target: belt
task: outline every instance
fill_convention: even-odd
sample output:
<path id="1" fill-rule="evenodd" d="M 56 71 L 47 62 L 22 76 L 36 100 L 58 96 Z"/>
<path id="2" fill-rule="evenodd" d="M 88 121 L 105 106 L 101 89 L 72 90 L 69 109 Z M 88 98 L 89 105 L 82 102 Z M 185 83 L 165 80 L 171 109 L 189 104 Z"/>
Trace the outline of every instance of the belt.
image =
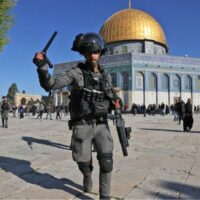
<path id="1" fill-rule="evenodd" d="M 103 119 L 83 119 L 76 121 L 76 119 L 73 123 L 73 125 L 77 125 L 75 126 L 80 125 L 96 125 L 103 124 L 107 124 L 107 120 Z"/>

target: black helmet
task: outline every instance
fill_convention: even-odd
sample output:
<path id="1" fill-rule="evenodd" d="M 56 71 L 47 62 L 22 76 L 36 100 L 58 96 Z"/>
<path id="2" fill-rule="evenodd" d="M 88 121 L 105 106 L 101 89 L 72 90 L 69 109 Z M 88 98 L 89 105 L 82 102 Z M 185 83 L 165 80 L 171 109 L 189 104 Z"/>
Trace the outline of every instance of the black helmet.
<path id="1" fill-rule="evenodd" d="M 89 32 L 91 33 L 82 34 L 82 33 L 77 35 L 74 40 L 73 45 L 71 49 L 74 51 L 80 52 L 82 55 L 84 51 L 94 52 L 95 51 L 100 51 L 102 56 L 106 51 L 106 48 L 105 43 L 102 37 L 99 35 L 95 33 Z"/>

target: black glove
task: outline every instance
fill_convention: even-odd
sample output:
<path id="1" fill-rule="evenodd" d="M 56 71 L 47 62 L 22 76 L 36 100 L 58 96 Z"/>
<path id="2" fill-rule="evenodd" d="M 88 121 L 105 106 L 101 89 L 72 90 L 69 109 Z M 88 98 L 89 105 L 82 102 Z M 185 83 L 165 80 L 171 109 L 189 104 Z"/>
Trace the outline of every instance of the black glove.
<path id="1" fill-rule="evenodd" d="M 49 60 L 46 55 L 46 54 L 42 52 L 37 52 L 39 53 L 36 53 L 33 59 L 33 63 L 39 68 L 40 68 L 46 65 L 47 64 L 49 64 Z"/>

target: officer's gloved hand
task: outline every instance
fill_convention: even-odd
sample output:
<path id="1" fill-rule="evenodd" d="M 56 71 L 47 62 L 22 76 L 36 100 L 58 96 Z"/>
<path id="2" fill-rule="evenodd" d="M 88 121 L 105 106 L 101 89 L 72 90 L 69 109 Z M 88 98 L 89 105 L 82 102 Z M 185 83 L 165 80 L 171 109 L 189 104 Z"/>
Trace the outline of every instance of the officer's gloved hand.
<path id="1" fill-rule="evenodd" d="M 34 57 L 33 60 L 33 62 L 39 69 L 44 70 L 48 70 L 49 64 L 48 59 L 45 53 L 43 52 L 37 52 Z"/>
<path id="2" fill-rule="evenodd" d="M 115 109 L 121 109 L 120 99 L 117 99 L 112 101 L 114 108 Z"/>

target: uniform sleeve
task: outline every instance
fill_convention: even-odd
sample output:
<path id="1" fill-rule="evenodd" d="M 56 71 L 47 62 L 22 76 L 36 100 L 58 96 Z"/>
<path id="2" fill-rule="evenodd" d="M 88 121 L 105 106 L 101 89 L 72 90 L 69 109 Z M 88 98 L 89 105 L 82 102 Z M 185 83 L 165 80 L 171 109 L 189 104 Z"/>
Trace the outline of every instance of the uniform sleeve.
<path id="1" fill-rule="evenodd" d="M 62 73 L 58 75 L 56 75 L 56 77 L 51 76 L 51 74 L 47 71 L 49 70 L 43 70 L 38 68 L 37 72 L 38 72 L 39 81 L 42 88 L 43 87 L 47 92 L 50 91 L 52 89 L 60 89 L 69 85 L 74 81 L 75 74 L 73 69 L 70 70 Z"/>
<path id="2" fill-rule="evenodd" d="M 56 76 L 54 79 L 52 76 L 50 81 L 52 81 L 53 85 L 52 89 L 59 89 L 67 86 L 71 84 L 75 80 L 73 70 L 69 70 L 69 71 L 64 72 Z"/>

